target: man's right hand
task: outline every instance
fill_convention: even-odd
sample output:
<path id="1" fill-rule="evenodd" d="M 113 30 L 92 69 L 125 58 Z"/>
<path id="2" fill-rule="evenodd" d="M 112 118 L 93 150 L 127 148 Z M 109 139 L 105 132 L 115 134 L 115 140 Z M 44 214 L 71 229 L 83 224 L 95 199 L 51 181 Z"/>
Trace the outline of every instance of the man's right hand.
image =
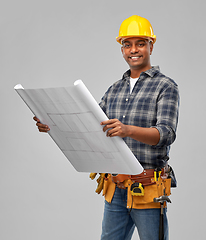
<path id="1" fill-rule="evenodd" d="M 46 125 L 41 123 L 39 119 L 35 116 L 33 119 L 35 119 L 33 120 L 37 122 L 36 125 L 38 128 L 39 132 L 46 132 L 46 133 L 50 130 L 49 126 Z"/>

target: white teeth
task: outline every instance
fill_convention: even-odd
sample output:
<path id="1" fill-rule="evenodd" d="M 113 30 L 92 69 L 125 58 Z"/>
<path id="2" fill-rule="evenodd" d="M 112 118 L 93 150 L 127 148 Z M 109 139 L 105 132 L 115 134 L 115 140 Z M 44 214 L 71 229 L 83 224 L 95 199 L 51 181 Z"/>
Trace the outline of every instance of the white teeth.
<path id="1" fill-rule="evenodd" d="M 133 59 L 135 60 L 141 57 L 131 57 L 131 59 Z"/>

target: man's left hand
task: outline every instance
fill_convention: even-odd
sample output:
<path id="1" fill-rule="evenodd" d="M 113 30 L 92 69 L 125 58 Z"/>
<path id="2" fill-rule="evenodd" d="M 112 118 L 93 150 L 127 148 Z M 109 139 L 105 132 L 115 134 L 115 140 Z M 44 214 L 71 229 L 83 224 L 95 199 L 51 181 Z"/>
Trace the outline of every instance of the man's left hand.
<path id="1" fill-rule="evenodd" d="M 101 122 L 101 125 L 106 125 L 103 127 L 103 131 L 105 132 L 107 131 L 106 135 L 108 136 L 106 137 L 111 137 L 118 136 L 122 138 L 127 137 L 128 135 L 129 128 L 128 125 L 126 125 L 122 123 L 117 119 L 112 119 L 105 121 Z"/>

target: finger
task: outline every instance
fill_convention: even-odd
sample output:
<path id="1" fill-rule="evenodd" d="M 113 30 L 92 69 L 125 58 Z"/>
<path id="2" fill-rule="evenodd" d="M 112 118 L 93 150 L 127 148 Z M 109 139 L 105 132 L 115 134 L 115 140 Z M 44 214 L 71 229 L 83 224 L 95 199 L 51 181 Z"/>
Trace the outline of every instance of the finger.
<path id="1" fill-rule="evenodd" d="M 42 128 L 46 128 L 47 126 L 47 125 L 37 122 L 36 125 L 37 126 Z"/>
<path id="2" fill-rule="evenodd" d="M 41 121 L 35 116 L 33 118 L 34 121 L 39 122 Z"/>
<path id="3" fill-rule="evenodd" d="M 115 126 L 111 125 L 107 125 L 103 127 L 103 131 L 106 132 L 108 130 L 113 128 Z"/>
<path id="4" fill-rule="evenodd" d="M 47 133 L 48 131 L 48 130 L 40 128 L 38 128 L 39 132 L 43 132 Z"/>
<path id="5" fill-rule="evenodd" d="M 110 120 L 108 120 L 101 122 L 100 125 L 106 125 L 110 123 Z"/>
<path id="6" fill-rule="evenodd" d="M 99 124 L 104 125 L 106 125 L 111 124 L 119 120 L 117 119 L 110 119 L 105 121 L 104 121 Z"/>
<path id="7" fill-rule="evenodd" d="M 44 132 L 46 132 L 50 130 L 49 126 L 48 126 L 44 124 L 38 123 L 37 121 L 36 125 L 38 128 L 40 130 Z"/>
<path id="8" fill-rule="evenodd" d="M 38 127 L 39 132 L 48 132 L 50 129 L 43 127 Z"/>
<path id="9" fill-rule="evenodd" d="M 107 131 L 107 137 L 111 137 L 119 135 L 118 134 L 118 129 L 117 128 L 113 128 Z"/>
<path id="10" fill-rule="evenodd" d="M 105 125 L 103 129 L 104 130 L 106 131 L 107 129 L 116 127 L 116 126 L 120 125 L 120 121 L 117 119 L 113 119 L 109 120 L 106 122 L 107 121 L 101 123 L 106 123 L 108 124 L 103 124 L 101 125 Z"/>
<path id="11" fill-rule="evenodd" d="M 104 125 L 103 131 L 105 132 L 109 129 L 115 128 L 117 126 L 114 124 L 109 124 L 105 126 Z"/>

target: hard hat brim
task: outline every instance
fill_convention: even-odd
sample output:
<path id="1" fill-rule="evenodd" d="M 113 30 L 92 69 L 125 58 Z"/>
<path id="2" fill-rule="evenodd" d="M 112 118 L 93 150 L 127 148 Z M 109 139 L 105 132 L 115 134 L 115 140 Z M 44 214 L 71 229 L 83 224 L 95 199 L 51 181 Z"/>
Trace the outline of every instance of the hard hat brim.
<path id="1" fill-rule="evenodd" d="M 153 45 L 156 41 L 156 36 L 154 35 L 153 37 L 149 37 L 144 35 L 133 35 L 131 36 L 127 36 L 123 37 L 125 36 L 117 37 L 116 36 L 116 41 L 122 45 L 122 40 L 125 39 L 138 37 L 152 40 Z"/>
<path id="2" fill-rule="evenodd" d="M 153 37 L 151 37 L 143 35 L 132 35 L 130 36 L 126 36 L 116 37 L 116 41 L 122 45 L 122 40 L 125 39 L 137 37 L 149 39 L 151 39 L 153 44 L 156 42 L 156 35 L 153 35 Z"/>

